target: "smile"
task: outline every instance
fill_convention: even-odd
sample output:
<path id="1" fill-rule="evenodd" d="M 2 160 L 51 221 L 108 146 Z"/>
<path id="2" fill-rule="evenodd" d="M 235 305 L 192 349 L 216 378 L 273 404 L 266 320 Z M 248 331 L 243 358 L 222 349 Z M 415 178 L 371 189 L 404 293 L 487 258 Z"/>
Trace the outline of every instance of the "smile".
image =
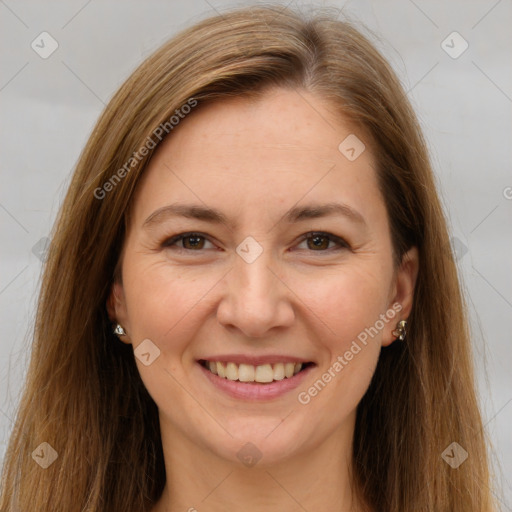
<path id="1" fill-rule="evenodd" d="M 291 378 L 300 372 L 312 363 L 296 363 L 292 362 L 256 365 L 231 362 L 210 361 L 202 360 L 199 363 L 213 374 L 231 381 L 266 384 Z"/>

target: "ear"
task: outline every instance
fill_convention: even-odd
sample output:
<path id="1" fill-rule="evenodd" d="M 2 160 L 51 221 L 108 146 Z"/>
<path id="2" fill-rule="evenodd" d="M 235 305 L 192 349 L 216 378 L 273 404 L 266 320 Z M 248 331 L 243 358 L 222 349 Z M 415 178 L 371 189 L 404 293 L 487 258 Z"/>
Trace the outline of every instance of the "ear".
<path id="1" fill-rule="evenodd" d="M 419 254 L 416 247 L 412 247 L 403 257 L 398 269 L 396 270 L 391 289 L 391 299 L 388 310 L 397 312 L 392 320 L 387 324 L 382 341 L 382 346 L 387 346 L 394 342 L 396 337 L 393 333 L 397 323 L 401 320 L 407 320 L 412 309 L 414 293 L 419 267 Z"/>
<path id="2" fill-rule="evenodd" d="M 126 305 L 122 283 L 116 281 L 111 285 L 111 290 L 106 303 L 107 312 L 110 320 L 114 323 L 119 323 L 127 333 L 127 336 L 123 336 L 119 339 L 127 344 L 131 344 L 129 337 L 130 330 L 129 325 Z"/>

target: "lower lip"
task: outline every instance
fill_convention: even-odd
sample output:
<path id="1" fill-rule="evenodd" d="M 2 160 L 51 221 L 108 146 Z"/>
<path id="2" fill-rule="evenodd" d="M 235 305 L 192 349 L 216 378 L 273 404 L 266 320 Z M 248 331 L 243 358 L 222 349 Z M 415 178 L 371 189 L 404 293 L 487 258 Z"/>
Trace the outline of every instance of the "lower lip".
<path id="1" fill-rule="evenodd" d="M 309 366 L 292 377 L 266 384 L 258 383 L 246 383 L 238 381 L 233 381 L 214 374 L 199 363 L 197 363 L 203 373 L 209 380 L 217 388 L 233 398 L 245 400 L 260 401 L 270 400 L 281 396 L 294 389 L 300 385 L 314 367 L 314 365 Z"/>

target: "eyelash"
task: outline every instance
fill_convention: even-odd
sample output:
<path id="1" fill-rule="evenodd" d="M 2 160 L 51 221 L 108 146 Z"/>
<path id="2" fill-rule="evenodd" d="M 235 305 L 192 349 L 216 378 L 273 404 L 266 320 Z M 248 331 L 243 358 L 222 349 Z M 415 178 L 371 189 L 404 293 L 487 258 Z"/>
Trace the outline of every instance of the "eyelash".
<path id="1" fill-rule="evenodd" d="M 316 250 L 309 250 L 308 252 L 330 253 L 334 250 L 337 251 L 342 250 L 351 249 L 350 245 L 343 239 L 330 233 L 314 231 L 316 232 L 307 232 L 301 239 L 299 243 L 303 242 L 316 237 L 326 238 L 331 242 L 337 243 L 339 247 L 336 249 L 329 249 L 314 251 Z M 185 233 L 181 233 L 166 239 L 162 244 L 162 248 L 170 248 L 178 242 L 182 241 L 183 239 L 197 237 L 203 238 L 211 242 L 205 234 L 194 232 L 189 232 Z M 204 249 L 193 250 L 195 249 L 188 249 L 180 246 L 177 250 L 189 252 L 200 252 Z"/>

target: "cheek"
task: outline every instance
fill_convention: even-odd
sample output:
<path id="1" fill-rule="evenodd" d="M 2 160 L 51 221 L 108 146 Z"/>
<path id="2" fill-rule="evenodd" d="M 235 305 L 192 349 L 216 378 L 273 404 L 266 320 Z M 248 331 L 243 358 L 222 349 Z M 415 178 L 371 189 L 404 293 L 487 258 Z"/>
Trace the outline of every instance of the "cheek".
<path id="1" fill-rule="evenodd" d="M 308 383 L 311 387 L 300 390 L 307 394 L 303 395 L 304 401 L 311 399 L 317 401 L 316 407 L 326 407 L 337 419 L 346 416 L 358 403 L 368 388 L 376 367 L 380 353 L 383 329 L 391 320 L 385 316 L 387 309 L 387 274 L 380 265 L 354 265 L 343 269 L 337 269 L 324 279 L 318 280 L 316 287 L 308 287 L 309 292 L 302 297 L 318 318 L 319 329 L 317 333 L 317 342 L 323 354 L 321 365 L 323 372 L 320 378 L 322 382 Z"/>
<path id="2" fill-rule="evenodd" d="M 386 311 L 388 295 L 388 276 L 379 265 L 347 265 L 347 267 L 337 269 L 316 279 L 301 289 L 307 290 L 302 294 L 301 298 L 311 309 L 325 325 L 334 346 L 340 350 L 354 339 L 366 328 L 374 324 L 378 320 L 380 315 Z"/>
<path id="3" fill-rule="evenodd" d="M 135 343 L 146 338 L 161 340 L 169 339 L 170 332 L 174 330 L 173 347 L 183 338 L 184 330 L 198 329 L 198 320 L 207 307 L 214 308 L 221 300 L 215 287 L 223 287 L 221 280 L 231 278 L 226 273 L 226 268 L 201 271 L 197 268 L 170 267 L 168 262 L 160 261 L 144 265 L 138 258 L 127 259 L 124 273 L 127 310 Z M 300 316 L 310 317 L 307 323 L 318 323 L 324 340 L 331 339 L 330 345 L 340 351 L 366 327 L 373 325 L 386 306 L 387 276 L 384 268 L 375 262 L 362 260 L 329 270 L 320 269 L 308 275 L 295 272 L 283 272 L 282 279 L 293 292 L 289 298 L 290 302 L 298 301 L 297 308 Z"/>
<path id="4" fill-rule="evenodd" d="M 135 344 L 140 340 L 147 338 L 154 340 L 163 348 L 165 340 L 172 340 L 173 352 L 178 352 L 184 346 L 187 338 L 186 334 L 194 335 L 190 330 L 194 325 L 197 330 L 198 323 L 193 320 L 200 314 L 208 300 L 208 295 L 213 289 L 223 274 L 211 271 L 198 273 L 179 267 L 171 268 L 167 261 L 159 261 L 145 265 L 134 259 L 127 260 L 124 287 L 128 314 Z"/>
<path id="5" fill-rule="evenodd" d="M 339 281 L 333 280 L 323 295 L 323 310 L 321 301 L 317 303 L 322 316 L 322 321 L 327 327 L 322 329 L 322 335 L 317 337 L 317 341 L 322 357 L 318 374 L 298 390 L 297 401 L 314 413 L 327 414 L 329 418 L 323 427 L 331 430 L 342 424 L 354 412 L 369 386 L 375 371 L 380 354 L 382 330 L 375 327 L 381 314 L 385 313 L 383 295 L 381 289 L 375 285 L 376 281 L 372 280 L 365 281 L 361 275 L 358 280 L 354 274 L 348 277 L 339 276 Z M 356 281 L 358 286 L 349 286 Z M 330 297 L 327 302 L 324 297 Z"/>

